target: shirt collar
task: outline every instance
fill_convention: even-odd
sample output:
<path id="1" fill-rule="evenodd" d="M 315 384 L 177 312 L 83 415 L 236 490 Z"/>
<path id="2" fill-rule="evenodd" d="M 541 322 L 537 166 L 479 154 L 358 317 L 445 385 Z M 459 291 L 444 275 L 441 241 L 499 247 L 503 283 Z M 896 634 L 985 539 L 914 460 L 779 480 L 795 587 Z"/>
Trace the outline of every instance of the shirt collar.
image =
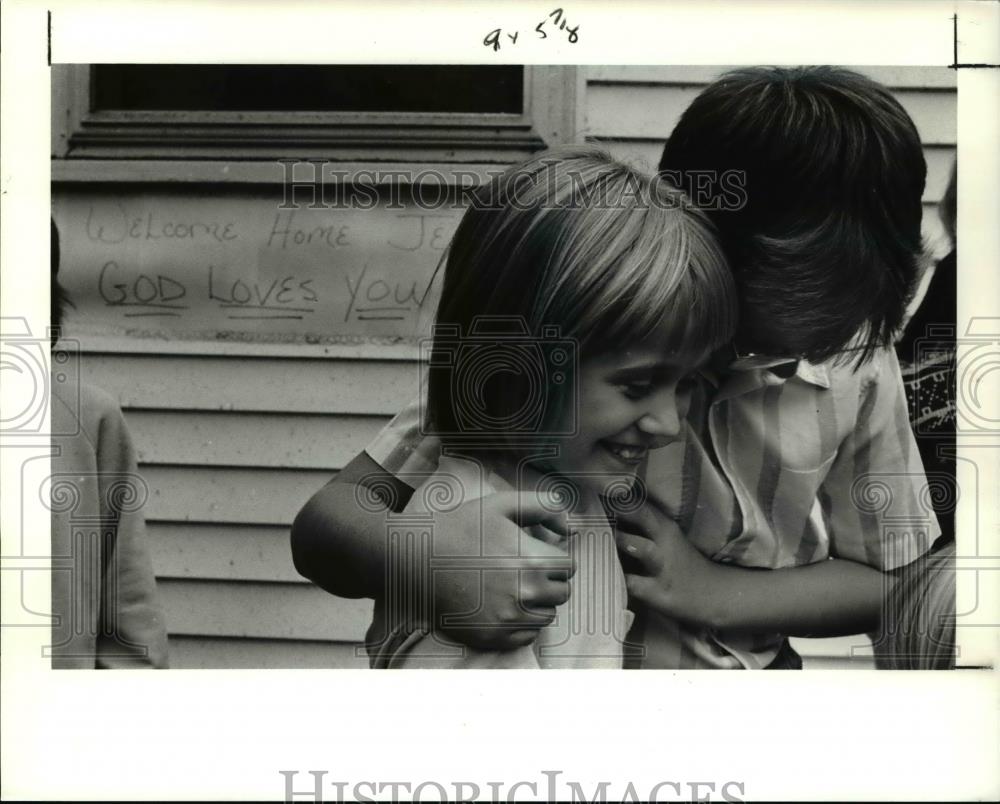
<path id="1" fill-rule="evenodd" d="M 799 360 L 797 366 L 795 375 L 804 381 L 825 389 L 830 389 L 830 379 L 828 367 L 825 363 L 814 363 L 804 360 Z"/>
<path id="2" fill-rule="evenodd" d="M 746 375 L 753 372 L 762 372 L 775 367 L 795 364 L 795 369 L 786 379 L 796 377 L 805 382 L 829 390 L 830 382 L 828 367 L 825 363 L 812 363 L 804 359 L 794 359 L 754 355 L 736 359 L 720 358 L 713 359 L 708 366 L 701 370 L 702 375 L 718 389 L 729 378 Z M 769 381 L 779 385 L 787 380 L 779 374 L 768 371 Z"/>

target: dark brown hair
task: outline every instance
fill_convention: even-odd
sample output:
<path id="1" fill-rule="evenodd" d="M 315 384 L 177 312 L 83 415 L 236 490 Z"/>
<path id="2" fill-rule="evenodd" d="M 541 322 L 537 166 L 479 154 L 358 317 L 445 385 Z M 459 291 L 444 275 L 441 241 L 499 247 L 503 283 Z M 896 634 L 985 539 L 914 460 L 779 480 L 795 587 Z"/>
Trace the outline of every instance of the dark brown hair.
<path id="1" fill-rule="evenodd" d="M 926 167 L 920 139 L 910 116 L 886 88 L 857 72 L 834 67 L 746 68 L 727 73 L 705 89 L 685 111 L 666 144 L 659 169 L 672 177 L 687 177 L 702 171 L 742 171 L 745 182 L 745 204 L 708 212 L 719 231 L 740 292 L 741 335 L 762 351 L 785 350 L 817 362 L 849 349 L 862 362 L 878 348 L 890 344 L 900 325 L 920 272 L 922 205 Z"/>

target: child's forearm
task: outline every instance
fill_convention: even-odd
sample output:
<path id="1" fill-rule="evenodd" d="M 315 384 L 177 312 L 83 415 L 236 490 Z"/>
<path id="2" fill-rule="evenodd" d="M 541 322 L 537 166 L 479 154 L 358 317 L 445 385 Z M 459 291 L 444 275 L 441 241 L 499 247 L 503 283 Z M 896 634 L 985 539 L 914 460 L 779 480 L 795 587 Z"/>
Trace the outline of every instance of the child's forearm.
<path id="1" fill-rule="evenodd" d="M 375 597 L 378 591 L 375 580 L 384 561 L 384 538 L 386 515 L 365 510 L 356 504 L 356 484 L 334 481 L 317 492 L 296 516 L 291 533 L 291 545 L 294 564 L 299 573 L 330 593 L 346 598 Z"/>
<path id="2" fill-rule="evenodd" d="M 713 562 L 693 547 L 672 519 L 647 511 L 646 518 L 628 523 L 637 530 L 633 533 L 619 527 L 618 542 L 623 554 L 639 563 L 637 571 L 626 574 L 630 596 L 667 616 L 702 627 L 760 632 L 775 632 L 792 636 L 831 636 L 874 632 L 878 629 L 884 598 L 896 579 L 869 566 L 842 559 L 829 560 L 806 566 L 778 569 L 750 569 Z"/>
<path id="3" fill-rule="evenodd" d="M 295 566 L 298 572 L 327 591 L 344 598 L 375 597 L 380 593 L 384 575 L 386 522 L 390 507 L 382 509 L 378 506 L 379 497 L 360 488 L 361 484 L 377 481 L 387 490 L 391 489 L 399 507 L 405 505 L 412 490 L 384 470 L 362 451 L 338 475 L 336 479 L 318 491 L 297 515 L 291 530 L 291 547 Z"/>
<path id="4" fill-rule="evenodd" d="M 766 570 L 714 565 L 712 588 L 722 591 L 705 600 L 706 610 L 703 624 L 711 627 L 761 632 L 774 631 L 791 636 L 825 637 L 874 632 L 879 627 L 883 601 L 894 579 L 876 569 L 850 561 L 836 559 L 800 567 Z"/>

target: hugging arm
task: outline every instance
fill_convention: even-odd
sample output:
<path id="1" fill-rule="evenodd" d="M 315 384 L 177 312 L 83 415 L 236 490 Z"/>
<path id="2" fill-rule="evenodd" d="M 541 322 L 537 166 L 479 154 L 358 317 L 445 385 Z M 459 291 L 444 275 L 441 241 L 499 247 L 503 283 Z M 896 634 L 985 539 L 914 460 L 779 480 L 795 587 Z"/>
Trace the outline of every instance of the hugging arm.
<path id="1" fill-rule="evenodd" d="M 386 518 L 390 510 L 387 500 L 381 510 L 377 509 L 379 497 L 362 486 L 387 490 L 400 511 L 412 494 L 412 489 L 382 468 L 362 451 L 328 484 L 315 493 L 295 518 L 291 533 L 291 545 L 294 564 L 299 573 L 330 593 L 347 598 L 376 597 L 379 592 L 385 557 Z M 363 494 L 365 505 L 359 504 Z"/>
<path id="2" fill-rule="evenodd" d="M 783 633 L 789 636 L 838 636 L 874 631 L 878 626 L 884 597 L 894 579 L 878 570 L 849 560 L 831 560 L 805 566 L 771 570 L 744 568 L 714 563 L 697 551 L 685 538 L 674 521 L 647 505 L 627 527 L 645 535 L 619 530 L 618 541 L 621 550 L 640 564 L 641 572 L 627 575 L 629 595 L 655 610 L 691 624 L 717 629 Z"/>
<path id="3" fill-rule="evenodd" d="M 620 533 L 620 547 L 642 564 L 644 573 L 628 577 L 630 593 L 653 607 L 679 619 L 711 627 L 753 631 L 774 631 L 793 636 L 832 636 L 879 631 L 885 598 L 895 583 L 897 571 L 915 561 L 928 550 L 940 531 L 929 502 L 928 484 L 910 426 L 904 390 L 895 354 L 888 348 L 876 356 L 870 382 L 862 389 L 856 423 L 841 445 L 819 492 L 825 508 L 832 560 L 769 571 L 713 564 L 687 543 L 674 521 L 648 503 L 633 520 L 630 533 Z"/>
<path id="4" fill-rule="evenodd" d="M 502 650 L 530 644 L 540 628 L 553 621 L 556 607 L 568 599 L 572 560 L 562 548 L 526 534 L 523 528 L 540 523 L 556 533 L 565 530 L 561 517 L 546 509 L 534 495 L 506 492 L 464 503 L 449 511 L 434 514 L 434 552 L 439 555 L 475 555 L 485 532 L 498 555 L 510 558 L 489 558 L 489 567 L 479 570 L 478 583 L 468 583 L 468 573 L 416 571 L 410 581 L 418 585 L 433 580 L 430 595 L 437 615 L 474 614 L 460 625 L 440 630 L 460 642 L 477 648 Z M 387 557 L 385 538 L 388 507 L 377 509 L 378 497 L 368 491 L 376 486 L 393 497 L 394 508 L 403 509 L 413 490 L 380 467 L 370 456 L 362 452 L 332 481 L 315 494 L 296 517 L 290 539 L 295 566 L 300 573 L 329 592 L 342 597 L 381 597 Z"/>

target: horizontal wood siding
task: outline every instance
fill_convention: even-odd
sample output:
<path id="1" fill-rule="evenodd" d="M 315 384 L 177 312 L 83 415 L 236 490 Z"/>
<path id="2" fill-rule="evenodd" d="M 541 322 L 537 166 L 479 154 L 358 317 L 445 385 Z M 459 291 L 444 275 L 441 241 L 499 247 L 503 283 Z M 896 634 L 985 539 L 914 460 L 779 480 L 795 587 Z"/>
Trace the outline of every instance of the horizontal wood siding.
<path id="1" fill-rule="evenodd" d="M 231 356 L 214 356 L 208 347 L 205 355 L 141 354 L 84 354 L 82 370 L 87 380 L 115 394 L 124 407 L 160 410 L 336 414 L 393 415 L 414 398 L 419 383 L 417 366 L 412 362 L 399 361 L 274 358 L 255 359 Z"/>
<path id="2" fill-rule="evenodd" d="M 174 634 L 192 636 L 341 641 L 361 640 L 371 618 L 372 604 L 367 600 L 347 600 L 337 599 L 311 585 L 268 582 L 242 582 L 227 584 L 208 583 L 194 580 L 162 579 L 159 584 L 161 597 L 172 616 L 170 631 Z"/>
<path id="3" fill-rule="evenodd" d="M 155 521 L 148 526 L 154 564 L 160 577 L 194 580 L 308 583 L 295 569 L 289 558 L 288 526 L 224 524 L 201 522 L 181 522 Z"/>
<path id="4" fill-rule="evenodd" d="M 185 668 L 363 668 L 368 660 L 355 653 L 370 619 L 371 601 L 340 600 L 316 588 L 296 571 L 291 558 L 288 529 L 300 506 L 373 438 L 381 427 L 414 397 L 419 379 L 414 361 L 283 356 L 253 357 L 237 354 L 212 354 L 212 345 L 204 346 L 206 354 L 102 351 L 81 354 L 81 377 L 111 392 L 122 406 L 137 449 L 141 473 L 150 490 L 146 513 L 153 562 L 170 635 L 171 666 Z"/>
<path id="5" fill-rule="evenodd" d="M 286 639 L 278 640 L 246 638 L 230 638 L 196 637 L 173 635 L 170 639 L 171 666 L 175 668 L 198 669 L 232 668 L 251 669 L 366 669 L 368 665 L 367 657 L 358 654 L 356 645 L 342 642 L 312 642 Z"/>
<path id="6" fill-rule="evenodd" d="M 163 466 L 140 464 L 140 470 L 151 488 L 151 496 L 147 504 L 147 516 L 154 520 L 232 523 L 247 524 L 290 525 L 296 513 L 309 496 L 330 478 L 332 472 L 299 470 L 260 470 L 253 468 L 205 467 L 189 465 L 177 466 Z"/>
<path id="7" fill-rule="evenodd" d="M 139 459 L 145 463 L 272 467 L 302 469 L 334 469 L 342 467 L 371 441 L 390 417 L 349 415 L 335 416 L 313 414 L 158 410 L 136 409 L 129 412 L 129 426 L 141 446 Z"/>
<path id="8" fill-rule="evenodd" d="M 619 137 L 652 139 L 665 138 L 679 119 L 683 111 L 700 92 L 702 87 L 672 84 L 606 83 L 588 83 L 587 95 L 588 113 L 586 135 L 590 137 Z M 955 145 L 957 121 L 953 108 L 951 114 L 946 113 L 950 104 L 954 103 L 955 91 L 941 88 L 932 90 L 900 89 L 893 92 L 895 96 L 914 121 L 923 143 L 928 146 Z"/>

